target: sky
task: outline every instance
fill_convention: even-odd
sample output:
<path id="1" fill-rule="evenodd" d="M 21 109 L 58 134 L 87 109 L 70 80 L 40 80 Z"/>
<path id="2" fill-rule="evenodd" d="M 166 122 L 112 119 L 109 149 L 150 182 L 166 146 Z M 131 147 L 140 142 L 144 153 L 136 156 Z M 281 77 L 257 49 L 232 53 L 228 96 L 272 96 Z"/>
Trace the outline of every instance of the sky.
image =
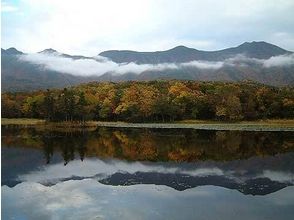
<path id="1" fill-rule="evenodd" d="M 40 51 L 46 48 L 53 48 L 64 53 L 94 56 L 105 50 L 116 49 L 126 49 L 142 51 L 153 51 L 169 49 L 179 45 L 183 45 L 202 50 L 216 50 L 239 45 L 244 42 L 259 41 L 265 41 L 279 46 L 288 50 L 294 51 L 294 0 L 288 0 L 208 0 L 202 1 L 190 0 L 76 0 L 1 0 L 1 48 L 14 47 L 24 52 L 30 53 Z"/>

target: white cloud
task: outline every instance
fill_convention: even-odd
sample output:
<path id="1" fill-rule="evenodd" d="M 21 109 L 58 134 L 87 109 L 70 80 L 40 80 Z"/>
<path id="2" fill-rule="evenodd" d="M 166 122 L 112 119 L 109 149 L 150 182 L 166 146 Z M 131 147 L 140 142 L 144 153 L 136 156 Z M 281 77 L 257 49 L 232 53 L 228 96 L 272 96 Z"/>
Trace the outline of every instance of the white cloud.
<path id="1" fill-rule="evenodd" d="M 162 0 L 126 0 L 122 1 L 112 0 L 22 0 L 15 3 L 23 14 L 13 13 L 4 13 L 2 21 L 2 46 L 7 47 L 15 47 L 21 50 L 33 52 L 50 47 L 69 53 L 83 54 L 93 56 L 104 50 L 113 49 L 122 49 L 143 50 L 147 51 L 168 49 L 178 45 L 184 45 L 205 50 L 213 50 L 240 44 L 245 41 L 260 40 L 268 41 L 286 47 L 286 49 L 294 50 L 293 31 L 294 21 L 293 16 L 294 0 L 285 0 L 277 2 L 273 0 L 240 0 L 236 1 L 226 0 L 215 1 L 211 0 L 202 1 Z M 277 37 L 276 33 L 284 33 Z"/>
<path id="2" fill-rule="evenodd" d="M 273 56 L 268 59 L 264 59 L 250 58 L 241 54 L 231 58 L 230 58 L 224 61 L 225 64 L 228 65 L 242 65 L 244 66 L 252 64 L 257 64 L 261 65 L 266 68 L 282 66 L 287 66 L 294 65 L 294 54 L 290 54 L 275 56 Z"/>
<path id="3" fill-rule="evenodd" d="M 2 2 L 1 5 L 1 12 L 14 12 L 18 11 L 18 8 L 14 6 L 9 4 L 6 2 Z"/>
<path id="4" fill-rule="evenodd" d="M 268 59 L 269 60 L 264 60 L 263 65 L 266 67 L 284 66 L 294 65 L 294 54 L 289 54 L 291 55 L 285 55 L 275 56 Z"/>
<path id="5" fill-rule="evenodd" d="M 239 54 L 234 57 L 226 59 L 225 62 L 228 65 L 244 65 L 249 63 L 262 64 L 264 63 L 264 59 L 251 58 L 246 56 L 243 54 Z"/>
<path id="6" fill-rule="evenodd" d="M 244 66 L 252 64 L 257 64 L 265 67 L 294 65 L 294 54 L 271 57 L 267 60 L 263 59 L 249 58 L 243 55 L 238 55 L 232 58 L 217 62 L 196 60 L 194 61 L 182 63 L 171 63 L 149 64 L 124 63 L 120 64 L 114 62 L 102 56 L 96 56 L 92 58 L 82 59 L 74 59 L 61 56 L 59 53 L 36 53 L 34 54 L 27 54 L 19 56 L 19 59 L 39 65 L 43 68 L 59 72 L 80 76 L 100 76 L 106 73 L 119 74 L 132 73 L 139 74 L 145 71 L 161 71 L 170 69 L 171 70 L 179 69 L 187 67 L 192 67 L 200 69 L 204 69 L 217 70 L 227 65 L 234 66 Z"/>
<path id="7" fill-rule="evenodd" d="M 61 57 L 55 54 L 29 54 L 20 56 L 20 59 L 26 61 L 39 65 L 46 69 L 53 70 L 59 72 L 68 73 L 74 75 L 88 76 L 91 75 L 101 75 L 106 72 L 108 72 L 116 68 L 117 66 L 116 64 L 110 61 L 108 62 L 100 62 L 93 59 L 79 59 L 75 60 L 70 58 Z"/>
<path id="8" fill-rule="evenodd" d="M 200 61 L 190 61 L 192 62 L 182 63 L 181 66 L 194 67 L 201 69 L 218 69 L 222 67 L 223 67 L 224 63 L 225 62 L 216 62 Z"/>
<path id="9" fill-rule="evenodd" d="M 43 53 L 38 53 L 34 54 L 28 54 L 19 56 L 19 59 L 33 63 L 41 66 L 47 69 L 70 74 L 74 75 L 87 76 L 99 76 L 105 73 L 110 72 L 114 74 L 124 74 L 130 72 L 138 74 L 148 70 L 156 70 L 173 69 L 178 68 L 175 64 L 167 63 L 159 64 L 155 65 L 149 64 L 143 64 L 141 65 L 133 63 L 128 63 L 118 64 L 105 58 L 106 57 L 97 56 L 92 59 L 75 59 L 63 57 L 55 53 L 51 54 Z"/>

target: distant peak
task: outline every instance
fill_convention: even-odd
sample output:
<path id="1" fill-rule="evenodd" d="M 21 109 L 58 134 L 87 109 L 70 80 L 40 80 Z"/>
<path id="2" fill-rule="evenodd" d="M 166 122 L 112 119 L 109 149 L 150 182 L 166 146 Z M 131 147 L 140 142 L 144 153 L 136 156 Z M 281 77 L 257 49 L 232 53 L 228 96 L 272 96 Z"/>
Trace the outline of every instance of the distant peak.
<path id="1" fill-rule="evenodd" d="M 188 48 L 188 47 L 181 45 L 177 46 L 173 49 L 178 48 L 180 49 L 181 48 Z"/>
<path id="2" fill-rule="evenodd" d="M 8 51 L 18 51 L 15 47 L 11 47 L 6 50 Z"/>
<path id="3" fill-rule="evenodd" d="M 2 53 L 8 54 L 11 55 L 17 55 L 22 54 L 24 53 L 20 51 L 13 47 L 7 49 L 6 50 L 4 49 L 2 49 Z"/>
<path id="4" fill-rule="evenodd" d="M 264 46 L 266 45 L 271 46 L 276 46 L 274 45 L 273 45 L 264 41 L 254 41 L 250 42 L 245 42 L 242 44 L 238 46 L 259 46 L 257 45 Z"/>
<path id="5" fill-rule="evenodd" d="M 180 45 L 178 46 L 177 46 L 171 49 L 192 49 L 187 47 L 186 46 Z"/>
<path id="6" fill-rule="evenodd" d="M 178 51 L 191 50 L 195 50 L 195 49 L 184 46 L 182 45 L 178 45 L 180 46 L 177 46 L 169 50 L 170 51 Z"/>
<path id="7" fill-rule="evenodd" d="M 38 52 L 41 53 L 47 53 L 48 54 L 53 53 L 57 53 L 59 52 L 51 48 L 47 48 L 49 49 L 46 49 L 42 51 Z"/>

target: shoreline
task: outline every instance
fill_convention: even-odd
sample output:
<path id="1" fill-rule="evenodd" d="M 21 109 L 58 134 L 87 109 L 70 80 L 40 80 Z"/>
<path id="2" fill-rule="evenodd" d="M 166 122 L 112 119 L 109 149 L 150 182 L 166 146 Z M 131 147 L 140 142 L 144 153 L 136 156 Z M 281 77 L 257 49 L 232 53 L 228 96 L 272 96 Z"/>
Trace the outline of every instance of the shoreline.
<path id="1" fill-rule="evenodd" d="M 15 119 L 1 118 L 1 126 L 9 126 L 11 125 L 29 127 L 36 127 L 40 128 L 56 130 L 61 129 L 89 129 L 93 130 L 99 127 L 127 128 L 138 128 L 171 129 L 187 129 L 206 130 L 210 130 L 239 131 L 237 130 L 244 131 L 294 131 L 294 120 L 269 120 L 249 121 L 229 122 L 207 121 L 188 120 L 184 121 L 178 121 L 171 123 L 140 123 L 118 122 L 89 121 L 84 123 L 72 122 L 46 122 L 45 120 L 33 119 L 25 119 L 23 118 Z"/>
<path id="2" fill-rule="evenodd" d="M 294 131 L 294 125 L 290 126 L 291 125 L 265 124 L 261 124 L 231 123 L 203 123 L 199 124 L 179 123 L 181 122 L 173 123 L 126 123 L 98 122 L 97 125 L 99 127 L 105 127 L 128 128 L 144 128 L 167 129 L 188 129 L 203 130 L 236 131 L 240 130 L 241 131 Z"/>

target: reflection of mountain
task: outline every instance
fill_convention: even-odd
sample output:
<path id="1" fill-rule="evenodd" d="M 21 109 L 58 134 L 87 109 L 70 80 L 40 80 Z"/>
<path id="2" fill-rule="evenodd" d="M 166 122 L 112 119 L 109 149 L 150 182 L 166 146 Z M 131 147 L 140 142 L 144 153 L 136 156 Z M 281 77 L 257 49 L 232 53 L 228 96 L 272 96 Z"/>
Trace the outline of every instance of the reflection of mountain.
<path id="1" fill-rule="evenodd" d="M 122 185 L 126 186 L 140 184 L 146 184 L 165 185 L 173 188 L 180 191 L 199 186 L 209 185 L 220 186 L 226 188 L 232 189 L 236 189 L 244 194 L 259 195 L 265 195 L 279 190 L 288 186 L 293 185 L 293 183 L 285 182 L 274 181 L 267 178 L 257 178 L 247 179 L 243 181 L 226 176 L 216 176 L 212 175 L 204 176 L 192 176 L 180 174 L 175 173 L 175 174 L 158 173 L 154 172 L 148 173 L 141 172 L 137 172 L 133 174 L 125 173 L 116 173 L 107 178 L 98 182 L 109 185 Z"/>
<path id="2" fill-rule="evenodd" d="M 125 219 L 129 220 L 136 219 L 167 219 L 171 220 L 180 219 L 212 220 L 219 219 L 258 220 L 262 219 L 271 220 L 288 220 L 293 218 L 294 191 L 294 187 L 288 187 L 277 192 L 263 196 L 245 196 L 237 191 L 213 186 L 204 186 L 183 191 L 177 191 L 164 186 L 146 185 L 138 185 L 126 187 L 116 187 L 103 185 L 92 179 L 80 180 L 62 182 L 50 187 L 33 182 L 28 182 L 22 183 L 15 187 L 11 188 L 3 186 L 1 190 L 2 204 L 2 219 L 94 219 Z"/>
<path id="3" fill-rule="evenodd" d="M 32 181 L 40 183 L 47 186 L 51 186 L 64 181 L 72 180 L 93 179 L 107 185 L 118 185 L 125 186 L 143 184 L 165 185 L 174 189 L 180 191 L 201 186 L 210 185 L 219 186 L 230 189 L 235 189 L 244 194 L 259 195 L 265 195 L 279 190 L 288 186 L 294 185 L 294 169 L 293 165 L 294 157 L 293 153 L 286 154 L 273 157 L 257 157 L 246 160 L 226 162 L 217 162 L 209 161 L 193 163 L 176 163 L 166 162 L 162 163 L 146 162 L 130 162 L 115 160 L 86 159 L 83 163 L 77 160 L 73 161 L 66 166 L 61 163 L 58 163 L 45 166 L 40 166 L 33 170 L 25 173 L 19 173 L 16 179 L 19 180 L 10 186 L 12 186 L 23 181 Z M 12 183 L 11 181 L 4 184 Z"/>

